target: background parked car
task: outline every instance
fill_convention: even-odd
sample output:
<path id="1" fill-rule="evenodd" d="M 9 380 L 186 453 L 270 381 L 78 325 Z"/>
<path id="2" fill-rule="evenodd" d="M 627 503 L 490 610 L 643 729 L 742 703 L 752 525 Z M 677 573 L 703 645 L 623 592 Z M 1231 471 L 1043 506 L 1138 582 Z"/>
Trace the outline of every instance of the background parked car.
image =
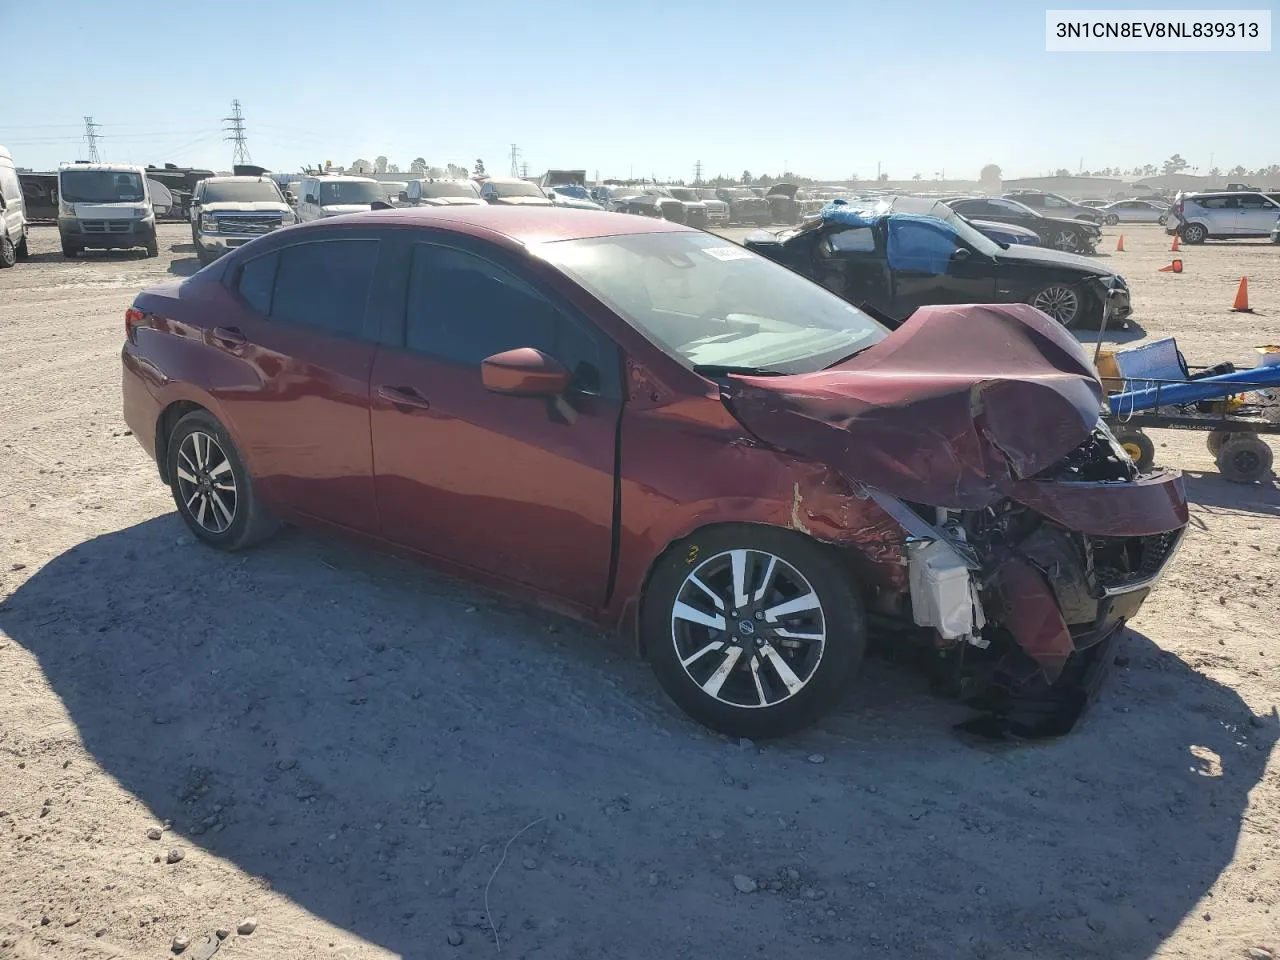
<path id="1" fill-rule="evenodd" d="M 798 184 L 784 182 L 774 184 L 769 187 L 765 198 L 769 204 L 772 223 L 795 224 L 800 221 L 803 210 L 803 205 L 806 195 Z"/>
<path id="2" fill-rule="evenodd" d="M 748 236 L 744 245 L 815 280 L 856 305 L 867 304 L 893 320 L 902 321 L 921 306 L 948 303 L 1028 302 L 1068 328 L 1099 323 L 1110 294 L 1113 320 L 1123 322 L 1130 312 L 1128 286 L 1122 278 L 1096 261 L 1048 249 L 1018 245 L 1003 247 L 986 237 L 945 204 L 916 198 L 899 197 L 828 205 L 820 217 L 805 222 L 800 228 L 776 234 L 761 231 Z"/>
<path id="3" fill-rule="evenodd" d="M 1040 246 L 1040 238 L 1034 231 L 1008 223 L 998 223 L 990 221 L 976 220 L 967 220 L 971 225 L 980 232 L 997 243 L 1015 245 Z"/>
<path id="4" fill-rule="evenodd" d="M 506 177 L 490 177 L 485 179 L 480 188 L 481 198 L 489 204 L 521 206 L 551 206 L 552 202 L 537 183 L 518 178 Z"/>
<path id="5" fill-rule="evenodd" d="M 130 164 L 76 162 L 59 166 L 59 204 L 58 227 L 64 258 L 74 258 L 86 249 L 127 249 L 142 246 L 149 258 L 158 256 L 155 210 L 148 180 L 141 166 Z"/>
<path id="6" fill-rule="evenodd" d="M 28 222 L 56 221 L 58 210 L 57 174 L 48 172 L 20 172 L 18 176 L 22 189 L 26 214 Z"/>
<path id="7" fill-rule="evenodd" d="M 689 190 L 693 198 L 701 201 L 706 204 L 709 225 L 720 226 L 727 226 L 730 222 L 730 213 L 728 203 L 718 197 L 716 189 L 707 187 L 698 187 L 696 188 L 673 188 L 673 194 L 675 190 Z"/>
<path id="8" fill-rule="evenodd" d="M 481 197 L 479 188 L 474 181 L 467 179 L 443 179 L 421 178 L 408 181 L 404 191 L 399 198 L 401 205 L 412 206 L 432 206 L 477 205 L 485 202 Z"/>
<path id="9" fill-rule="evenodd" d="M 545 193 L 555 206 L 573 209 L 602 210 L 602 206 L 591 199 L 585 187 L 577 184 L 562 184 L 543 188 Z"/>
<path id="10" fill-rule="evenodd" d="M 1046 217 L 1016 201 L 1003 198 L 962 198 L 946 202 L 956 212 L 969 219 L 1014 224 L 1036 232 L 1043 246 L 1071 253 L 1093 253 L 1101 234 L 1100 227 L 1093 223 L 1075 219 Z"/>
<path id="11" fill-rule="evenodd" d="M 1058 218 L 1082 219 L 1096 224 L 1102 222 L 1102 217 L 1096 209 L 1068 199 L 1057 194 L 1038 191 L 1013 191 L 1004 197 L 1019 202 L 1044 216 Z"/>
<path id="12" fill-rule="evenodd" d="M 1115 225 L 1119 223 L 1152 223 L 1165 224 L 1168 217 L 1168 207 L 1145 200 L 1130 199 L 1113 202 L 1098 209 L 1107 225 Z"/>
<path id="13" fill-rule="evenodd" d="M 1184 242 L 1194 244 L 1203 242 L 1207 239 L 1220 239 L 1254 237 L 1269 237 L 1280 210 L 1280 205 L 1263 193 L 1239 191 L 1218 191 L 1220 192 L 1179 193 L 1169 214 L 1165 232 L 1178 234 Z"/>
<path id="14" fill-rule="evenodd" d="M 377 181 L 371 178 L 350 176 L 321 176 L 305 178 L 301 183 L 302 193 L 296 206 L 296 211 L 300 220 L 306 222 L 349 213 L 368 211 L 374 202 L 383 202 L 383 193 Z"/>
<path id="15" fill-rule="evenodd" d="M 752 191 L 742 187 L 721 187 L 716 189 L 716 196 L 728 205 L 730 222 L 752 224 L 766 226 L 772 223 L 772 215 L 767 201 Z"/>
<path id="16" fill-rule="evenodd" d="M 197 183 L 189 204 L 192 240 L 201 264 L 207 264 L 225 253 L 254 239 L 297 221 L 297 217 L 274 181 L 269 177 L 208 177 Z"/>
<path id="17" fill-rule="evenodd" d="M 7 149 L 0 145 L 0 268 L 9 268 L 19 259 L 26 259 L 28 255 L 28 230 L 24 194 L 13 160 Z"/>

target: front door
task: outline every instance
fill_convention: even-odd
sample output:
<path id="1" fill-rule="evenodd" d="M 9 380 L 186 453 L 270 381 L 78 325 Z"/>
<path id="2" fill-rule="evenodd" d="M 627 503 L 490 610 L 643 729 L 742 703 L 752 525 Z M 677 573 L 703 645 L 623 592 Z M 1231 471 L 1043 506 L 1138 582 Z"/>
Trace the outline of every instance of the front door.
<path id="1" fill-rule="evenodd" d="M 945 221 L 896 217 L 888 219 L 887 261 L 893 278 L 894 315 L 905 317 L 921 306 L 939 304 L 988 303 L 996 301 L 996 267 L 989 258 L 961 242 L 953 229 Z"/>
<path id="2" fill-rule="evenodd" d="M 373 365 L 371 418 L 376 489 L 384 536 L 404 545 L 592 609 L 605 603 L 612 549 L 616 437 L 621 410 L 620 363 L 616 346 L 594 327 L 525 278 L 519 259 L 478 243 L 469 247 L 419 242 L 412 251 L 403 337 L 398 349 L 382 348 Z M 521 347 L 535 347 L 553 356 L 575 375 L 570 393 L 553 401 L 496 394 L 482 386 L 480 362 L 490 355 Z"/>
<path id="3" fill-rule="evenodd" d="M 211 347 L 240 359 L 242 375 L 221 377 L 224 382 L 212 390 L 227 411 L 235 434 L 266 497 L 300 513 L 374 535 L 378 528 L 372 475 L 369 427 L 369 378 L 376 348 L 366 322 L 366 308 L 379 257 L 380 241 L 368 236 L 291 244 L 245 262 L 230 283 L 242 308 L 207 333 Z"/>
<path id="4" fill-rule="evenodd" d="M 1280 214 L 1280 208 L 1263 194 L 1244 194 L 1238 198 L 1237 234 L 1247 236 L 1269 236 Z"/>

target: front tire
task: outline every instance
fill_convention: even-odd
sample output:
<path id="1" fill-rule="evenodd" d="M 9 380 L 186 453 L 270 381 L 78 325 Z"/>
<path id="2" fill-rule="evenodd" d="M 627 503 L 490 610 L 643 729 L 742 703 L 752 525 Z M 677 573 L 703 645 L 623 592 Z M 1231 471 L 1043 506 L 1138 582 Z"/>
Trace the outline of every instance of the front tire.
<path id="1" fill-rule="evenodd" d="M 863 604 L 837 554 L 799 533 L 762 525 L 728 525 L 701 531 L 672 546 L 659 561 L 643 598 L 640 626 L 652 666 L 665 692 L 693 719 L 726 735 L 756 739 L 783 736 L 804 728 L 837 705 L 861 663 L 867 642 Z"/>
<path id="2" fill-rule="evenodd" d="M 1040 290 L 1029 299 L 1028 303 L 1045 313 L 1065 328 L 1070 329 L 1079 324 L 1084 312 L 1084 302 L 1080 291 L 1070 286 L 1062 284 L 1052 284 Z"/>
<path id="3" fill-rule="evenodd" d="M 14 266 L 17 260 L 16 248 L 10 237 L 7 234 L 0 238 L 0 268 L 9 268 Z"/>
<path id="4" fill-rule="evenodd" d="M 1055 232 L 1051 240 L 1052 247 L 1063 252 L 1074 253 L 1080 252 L 1081 244 L 1078 234 L 1073 230 L 1067 229 L 1063 229 Z"/>
<path id="5" fill-rule="evenodd" d="M 61 248 L 64 258 L 73 259 L 79 256 L 82 249 L 66 241 L 62 241 Z"/>
<path id="6" fill-rule="evenodd" d="M 1208 234 L 1207 230 L 1203 225 L 1195 223 L 1186 224 L 1180 229 L 1180 233 L 1182 241 L 1189 244 L 1199 244 L 1204 242 L 1207 238 Z"/>
<path id="7" fill-rule="evenodd" d="M 19 242 L 15 246 L 15 250 L 16 256 L 19 261 L 24 261 L 28 260 L 30 256 L 29 247 L 29 239 L 28 235 L 24 234 Z"/>
<path id="8" fill-rule="evenodd" d="M 145 246 L 145 251 L 146 257 L 151 258 L 158 257 L 159 253 L 158 246 L 158 241 L 153 237 Z"/>
<path id="9" fill-rule="evenodd" d="M 167 473 L 178 512 L 193 534 L 210 545 L 228 551 L 243 549 L 267 538 L 278 528 L 278 522 L 272 518 L 257 498 L 252 479 L 231 439 L 220 423 L 206 410 L 196 410 L 181 418 L 170 435 L 167 450 Z"/>
<path id="10" fill-rule="evenodd" d="M 1108 226 L 1116 226 L 1119 222 L 1119 217 L 1114 214 L 1110 214 L 1105 217 L 1105 224 Z"/>

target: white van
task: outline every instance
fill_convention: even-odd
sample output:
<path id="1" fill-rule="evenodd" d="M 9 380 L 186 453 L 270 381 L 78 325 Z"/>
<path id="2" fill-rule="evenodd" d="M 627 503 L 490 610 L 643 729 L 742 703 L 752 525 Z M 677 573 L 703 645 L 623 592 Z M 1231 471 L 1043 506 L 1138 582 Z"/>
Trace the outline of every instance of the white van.
<path id="1" fill-rule="evenodd" d="M 21 186 L 11 155 L 5 147 L 0 146 L 0 268 L 12 267 L 18 259 L 26 259 L 28 255 L 28 227 L 25 212 L 25 204 Z"/>
<path id="2" fill-rule="evenodd" d="M 327 217 L 370 210 L 373 202 L 385 202 L 381 185 L 374 179 L 365 177 L 343 176 L 306 177 L 301 183 L 301 195 L 298 199 L 296 210 L 300 221 L 307 222 Z"/>
<path id="3" fill-rule="evenodd" d="M 148 257 L 158 256 L 155 213 L 144 168 L 136 165 L 76 162 L 60 164 L 59 173 L 58 225 L 64 257 L 73 258 L 86 248 L 113 249 L 145 248 Z"/>

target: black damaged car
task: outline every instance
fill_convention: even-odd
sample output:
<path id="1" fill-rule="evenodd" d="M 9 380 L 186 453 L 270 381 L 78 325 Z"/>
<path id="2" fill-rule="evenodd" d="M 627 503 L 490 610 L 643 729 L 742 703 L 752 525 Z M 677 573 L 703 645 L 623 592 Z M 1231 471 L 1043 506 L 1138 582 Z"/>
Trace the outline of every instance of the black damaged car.
<path id="1" fill-rule="evenodd" d="M 1124 323 L 1131 312 L 1128 287 L 1123 278 L 1096 261 L 1050 249 L 998 243 L 985 236 L 943 203 L 915 198 L 897 197 L 851 202 L 834 201 L 798 228 L 781 232 L 755 231 L 744 240 L 746 247 L 816 281 L 857 306 L 868 306 L 891 322 L 900 322 L 923 305 L 973 303 L 1028 303 L 1068 328 L 1099 324 L 1110 300 L 1110 322 Z"/>
<path id="2" fill-rule="evenodd" d="M 968 219 L 1005 223 L 1030 229 L 1038 235 L 1043 246 L 1069 253 L 1089 254 L 1094 253 L 1101 236 L 1101 228 L 1095 223 L 1080 219 L 1046 216 L 1015 199 L 972 197 L 952 199 L 945 201 L 953 210 Z"/>

